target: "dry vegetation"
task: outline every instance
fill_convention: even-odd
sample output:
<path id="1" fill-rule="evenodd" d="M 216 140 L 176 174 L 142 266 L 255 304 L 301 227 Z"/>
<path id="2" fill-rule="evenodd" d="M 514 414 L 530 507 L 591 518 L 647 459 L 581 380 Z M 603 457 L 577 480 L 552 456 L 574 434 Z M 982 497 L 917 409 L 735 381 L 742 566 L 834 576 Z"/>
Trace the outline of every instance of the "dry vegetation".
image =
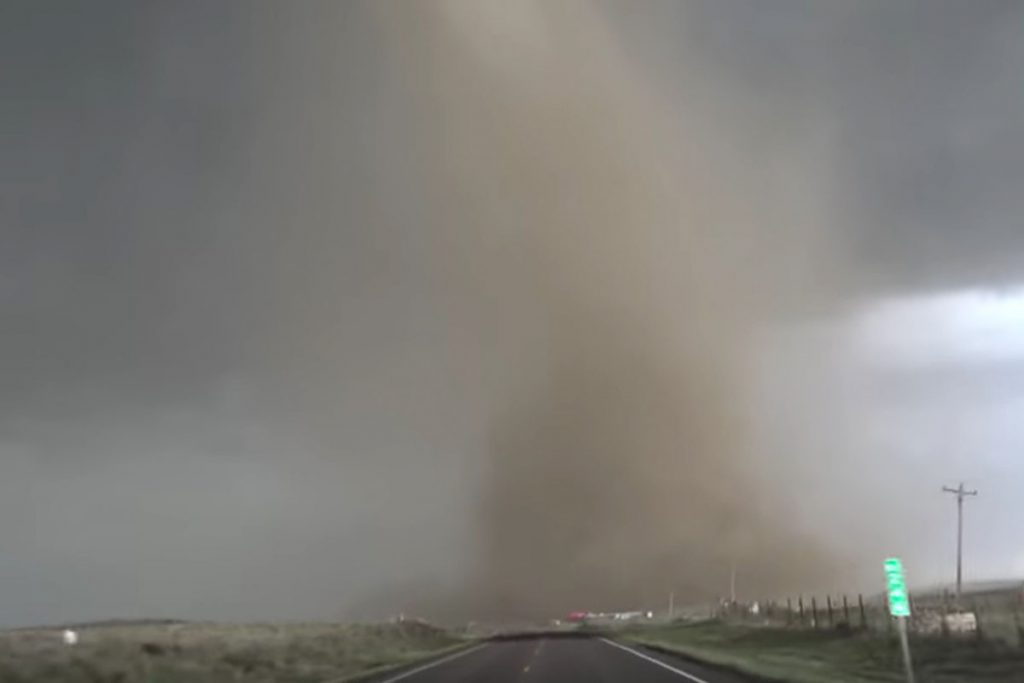
<path id="1" fill-rule="evenodd" d="M 60 628 L 11 631 L 0 634 L 0 681 L 6 683 L 221 683 L 227 681 L 290 683 L 323 683 L 342 680 L 376 669 L 401 664 L 460 645 L 461 640 L 453 634 L 416 621 L 397 624 L 359 625 L 301 624 L 275 625 L 240 625 L 177 623 L 114 624 L 86 626 L 79 629 L 80 642 L 70 647 L 62 642 Z"/>
<path id="2" fill-rule="evenodd" d="M 679 623 L 643 628 L 633 628 L 620 635 L 639 644 L 658 647 L 751 674 L 758 678 L 796 683 L 861 683 L 904 680 L 901 656 L 897 640 L 884 632 L 834 629 L 787 628 L 710 620 L 696 623 Z M 917 635 L 911 639 L 918 680 L 933 683 L 1024 683 L 1024 650 L 1001 639 L 953 638 Z"/>

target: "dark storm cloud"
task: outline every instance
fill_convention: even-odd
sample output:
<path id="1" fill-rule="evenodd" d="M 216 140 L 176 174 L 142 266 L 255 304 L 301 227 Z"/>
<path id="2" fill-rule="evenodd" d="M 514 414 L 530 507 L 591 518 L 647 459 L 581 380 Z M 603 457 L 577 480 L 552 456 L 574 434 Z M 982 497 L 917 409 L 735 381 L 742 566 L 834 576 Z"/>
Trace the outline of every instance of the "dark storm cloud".
<path id="1" fill-rule="evenodd" d="M 644 601 L 679 573 L 695 598 L 713 593 L 714 574 L 730 552 L 716 536 L 743 512 L 744 462 L 733 442 L 728 396 L 739 383 L 731 354 L 751 319 L 822 303 L 803 291 L 819 279 L 828 307 L 871 292 L 1018 279 L 1021 264 L 1024 94 L 1015 81 L 1024 63 L 1019 3 L 779 3 L 719 2 L 522 5 L 522 11 L 477 10 L 469 3 L 115 3 L 8 2 L 0 11 L 0 317 L 0 462 L 0 611 L 9 623 L 115 616 L 277 617 L 333 616 L 371 597 L 368 611 L 401 607 L 397 585 L 410 581 L 409 601 L 455 594 L 468 609 L 538 612 L 566 601 Z M 721 457 L 690 456 L 705 485 L 683 509 L 653 468 L 671 460 L 675 441 Z M 827 562 L 811 568 L 765 567 L 764 590 L 816 579 Z M 686 226 L 710 219 L 718 230 L 689 228 L 681 276 L 672 267 L 679 241 L 665 219 L 676 211 Z M 714 519 L 660 534 L 651 523 L 680 510 Z M 665 541 L 701 548 L 707 564 L 685 571 L 689 559 L 658 548 Z M 626 571 L 600 557 L 632 550 L 651 562 Z M 539 571 L 553 571 L 551 585 L 526 599 L 522 593 Z M 677 207 L 668 201 L 672 182 L 687 186 Z M 771 539 L 785 548 L 803 538 L 795 531 Z M 550 535 L 521 536 L 554 518 Z M 613 229 L 619 219 L 636 222 L 636 235 Z M 779 515 L 786 505 L 769 498 L 760 507 Z M 517 568 L 535 550 L 539 565 Z M 584 568 L 589 584 L 569 586 Z"/>
<path id="2" fill-rule="evenodd" d="M 838 149 L 833 170 L 843 190 L 833 199 L 830 223 L 841 227 L 848 257 L 857 265 L 853 285 L 873 288 L 937 287 L 1016 280 L 1024 266 L 1024 233 L 1017 219 L 1024 201 L 1017 189 L 1024 174 L 1024 94 L 1015 82 L 1024 59 L 1019 27 L 1024 8 L 1009 0 L 967 4 L 956 2 L 733 2 L 652 3 L 650 12 L 621 12 L 628 48 L 662 71 L 666 87 L 684 91 L 692 84 L 677 66 L 683 53 L 741 87 L 740 99 L 732 92 L 721 113 L 742 123 L 733 132 L 750 153 L 750 163 L 772 166 L 760 153 L 762 142 L 814 119 L 826 121 Z M 770 114 L 785 114 L 781 125 Z M 656 33 L 660 40 L 641 39 Z"/>
<path id="3" fill-rule="evenodd" d="M 376 98 L 374 28 L 364 7 L 326 3 L 288 12 L 278 5 L 106 4 L 21 3 L 5 5 L 2 26 L 5 70 L 3 77 L 3 334 L 0 439 L 3 451 L 4 620 L 10 623 L 153 613 L 205 617 L 335 616 L 376 582 L 454 574 L 452 544 L 466 515 L 454 497 L 461 480 L 450 471 L 431 475 L 440 453 L 465 452 L 466 444 L 438 428 L 437 420 L 472 419 L 472 412 L 429 399 L 444 393 L 448 379 L 435 361 L 446 354 L 443 342 L 423 344 L 421 336 L 444 338 L 445 320 L 433 312 L 416 224 L 367 208 L 369 196 L 387 191 L 373 183 L 381 158 L 402 154 L 387 140 L 387 92 Z M 398 514 L 393 502 L 422 484 L 432 495 Z M 276 584 L 284 573 L 300 579 L 290 589 Z"/>
<path id="4" fill-rule="evenodd" d="M 1024 174 L 1024 139 L 1021 135 L 1024 94 L 1014 84 L 1015 74 L 1024 63 L 1024 48 L 1020 40 L 1021 6 L 1013 2 L 985 2 L 972 7 L 948 2 L 927 6 L 892 7 L 854 22 L 836 35 L 840 58 L 828 73 L 837 114 L 842 117 L 841 143 L 848 156 L 841 178 L 850 184 L 849 215 L 844 221 L 852 249 L 865 268 L 885 283 L 941 287 L 964 283 L 1015 282 L 1024 266 L 1024 234 L 1017 219 L 1024 204 L 1017 187 Z"/>
<path id="5" fill-rule="evenodd" d="M 205 85 L 174 78 L 175 69 L 160 69 L 161 10 L 132 3 L 77 6 L 61 3 L 13 3 L 3 9 L 4 106 L 1 115 L 4 134 L 2 179 L 4 238 L 3 252 L 5 341 L 3 407 L 8 417 L 39 403 L 42 411 L 61 403 L 81 404 L 98 391 L 100 407 L 108 400 L 169 400 L 231 368 L 255 302 L 242 288 L 255 284 L 244 253 L 232 254 L 230 227 L 216 213 L 225 190 L 222 177 L 234 161 L 228 153 L 238 147 L 237 118 L 247 105 L 229 70 L 216 71 L 228 55 L 193 30 L 188 43 L 208 60 Z"/>

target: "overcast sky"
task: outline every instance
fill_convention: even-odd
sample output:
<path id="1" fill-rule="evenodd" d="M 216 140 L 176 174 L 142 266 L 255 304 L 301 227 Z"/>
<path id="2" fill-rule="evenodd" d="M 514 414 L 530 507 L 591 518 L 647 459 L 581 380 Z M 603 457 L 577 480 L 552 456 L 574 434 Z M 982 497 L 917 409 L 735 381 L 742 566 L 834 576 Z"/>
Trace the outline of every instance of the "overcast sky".
<path id="1" fill-rule="evenodd" d="M 344 618 L 463 597 L 462 615 L 482 604 L 479 592 L 502 594 L 479 609 L 529 612 L 648 600 L 680 576 L 696 600 L 714 592 L 716 563 L 734 548 L 705 548 L 743 498 L 721 483 L 742 471 L 766 508 L 792 517 L 777 546 L 800 547 L 804 533 L 823 543 L 815 569 L 768 568 L 758 590 L 781 591 L 829 583 L 832 546 L 864 541 L 855 569 L 834 584 L 870 586 L 878 554 L 906 553 L 929 581 L 943 580 L 954 507 L 938 490 L 962 478 L 984 490 L 969 506 L 978 575 L 1024 574 L 1014 501 L 1024 482 L 1018 407 L 1024 399 L 1024 5 L 1014 1 L 851 2 L 728 0 L 605 2 L 95 2 L 14 1 L 0 6 L 0 622 L 13 625 L 113 617 Z M 675 466 L 680 502 L 658 480 L 678 437 L 692 460 Z M 656 548 L 682 539 L 712 560 L 700 568 Z M 643 534 L 676 515 L 700 521 L 675 535 Z M 583 568 L 594 572 L 565 605 L 556 598 Z M 736 404 L 746 411 L 742 444 L 730 426 Z M 552 577 L 546 594 L 523 597 L 538 577 Z M 536 540 L 520 524 L 561 529 Z M 586 539 L 566 551 L 563 533 Z"/>

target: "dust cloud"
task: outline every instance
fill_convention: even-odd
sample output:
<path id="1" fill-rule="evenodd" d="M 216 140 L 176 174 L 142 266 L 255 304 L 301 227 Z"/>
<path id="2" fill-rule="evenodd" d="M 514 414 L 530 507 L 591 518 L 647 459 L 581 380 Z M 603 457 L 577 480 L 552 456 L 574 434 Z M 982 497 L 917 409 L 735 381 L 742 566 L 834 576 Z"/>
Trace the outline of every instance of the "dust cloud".
<path id="1" fill-rule="evenodd" d="M 448 3 L 379 14 L 393 68 L 410 90 L 406 117 L 425 147 L 414 158 L 428 194 L 421 228 L 443 236 L 439 253 L 480 344 L 492 348 L 481 375 L 489 378 L 487 425 L 472 531 L 476 570 L 470 574 L 470 603 L 476 612 L 519 616 L 553 614 L 575 607 L 608 608 L 658 604 L 671 589 L 683 599 L 703 600 L 726 594 L 731 563 L 745 563 L 745 589 L 762 595 L 834 579 L 841 556 L 788 519 L 786 498 L 753 477 L 747 460 L 759 455 L 747 437 L 745 361 L 756 325 L 777 312 L 807 306 L 826 289 L 825 268 L 836 265 L 819 206 L 827 152 L 812 139 L 774 162 L 807 179 L 800 193 L 778 196 L 779 188 L 757 187 L 746 156 L 730 144 L 729 129 L 715 120 L 714 107 L 729 99 L 702 75 L 682 95 L 668 94 L 638 69 L 597 7 L 589 3 Z M 794 284 L 818 286 L 805 296 Z M 457 354 L 479 355 L 471 346 Z"/>

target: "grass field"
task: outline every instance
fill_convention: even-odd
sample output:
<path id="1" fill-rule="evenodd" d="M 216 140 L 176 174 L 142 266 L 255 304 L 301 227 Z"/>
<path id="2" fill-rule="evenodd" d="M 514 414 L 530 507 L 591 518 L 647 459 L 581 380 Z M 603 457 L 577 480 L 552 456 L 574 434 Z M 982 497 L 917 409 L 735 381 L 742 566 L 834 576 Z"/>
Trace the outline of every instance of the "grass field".
<path id="1" fill-rule="evenodd" d="M 632 628 L 620 634 L 624 639 L 639 643 L 664 647 L 700 659 L 771 679 L 796 683 L 861 683 L 903 680 L 901 656 L 897 640 L 884 634 L 756 627 L 705 620 L 701 623 Z M 1024 683 L 1024 650 L 1000 641 L 980 641 L 973 639 L 918 638 L 913 639 L 912 646 L 919 683 L 1013 682 Z"/>
<path id="2" fill-rule="evenodd" d="M 136 624 L 89 626 L 79 629 L 80 642 L 70 647 L 61 641 L 61 630 L 45 629 L 0 632 L 0 681 L 6 683 L 221 683 L 228 681 L 291 683 L 323 683 L 338 681 L 377 669 L 398 665 L 460 646 L 465 641 L 445 631 L 421 623 L 409 622 L 398 624 L 357 625 L 301 624 L 277 625 L 171 624 Z"/>

